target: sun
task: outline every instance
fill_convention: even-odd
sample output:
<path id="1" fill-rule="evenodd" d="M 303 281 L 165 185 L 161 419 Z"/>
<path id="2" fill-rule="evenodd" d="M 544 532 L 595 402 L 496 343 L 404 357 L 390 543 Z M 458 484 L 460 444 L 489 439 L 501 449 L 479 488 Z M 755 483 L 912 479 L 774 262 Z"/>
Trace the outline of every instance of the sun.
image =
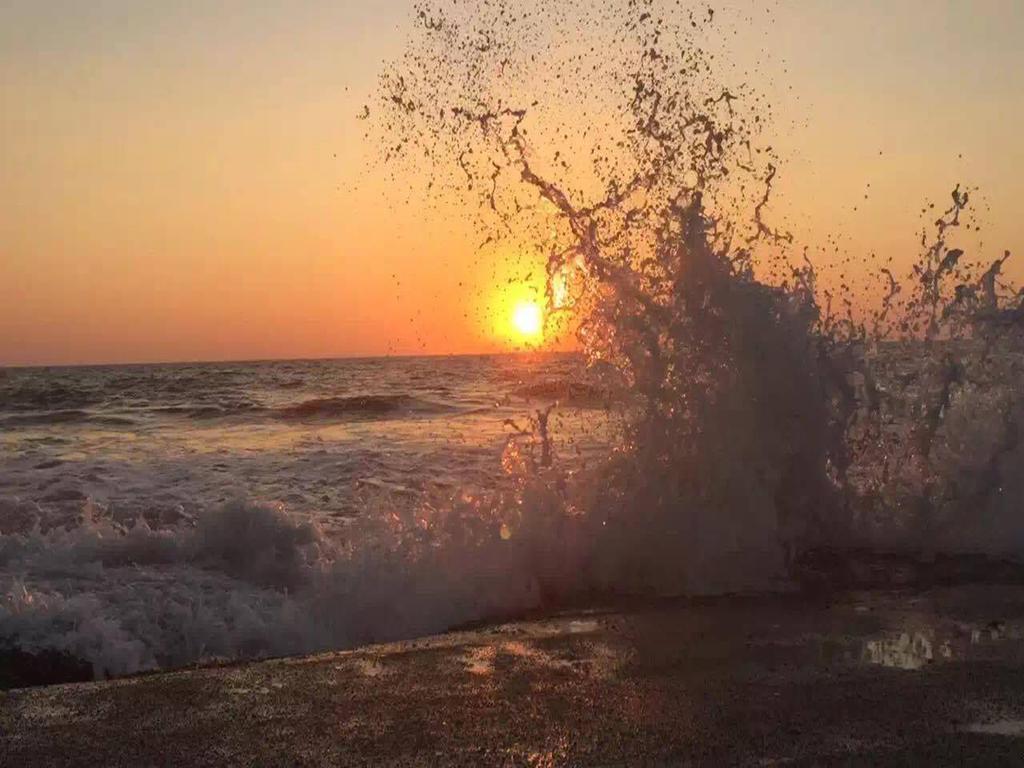
<path id="1" fill-rule="evenodd" d="M 524 339 L 535 339 L 541 335 L 543 328 L 543 313 L 539 304 L 534 301 L 522 301 L 515 305 L 512 317 L 512 323 L 517 333 Z"/>

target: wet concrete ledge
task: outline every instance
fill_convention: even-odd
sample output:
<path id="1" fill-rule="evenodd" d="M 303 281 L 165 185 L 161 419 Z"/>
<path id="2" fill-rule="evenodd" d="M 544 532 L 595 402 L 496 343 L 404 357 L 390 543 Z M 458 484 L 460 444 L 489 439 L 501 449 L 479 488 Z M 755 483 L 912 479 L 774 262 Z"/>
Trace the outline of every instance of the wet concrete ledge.
<path id="1" fill-rule="evenodd" d="M 0 765 L 38 766 L 63 765 L 601 765 L 674 764 L 1024 765 L 1024 587 L 975 585 L 900 592 L 853 592 L 813 601 L 799 596 L 658 603 L 599 612 L 587 611 L 321 656 L 184 671 L 113 681 L 10 691 L 0 694 Z"/>

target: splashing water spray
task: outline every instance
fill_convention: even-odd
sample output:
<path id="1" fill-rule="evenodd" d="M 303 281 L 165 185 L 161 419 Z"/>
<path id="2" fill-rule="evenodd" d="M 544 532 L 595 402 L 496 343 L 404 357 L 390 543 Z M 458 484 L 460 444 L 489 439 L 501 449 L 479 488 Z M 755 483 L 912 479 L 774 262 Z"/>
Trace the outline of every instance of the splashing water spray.
<path id="1" fill-rule="evenodd" d="M 780 162 L 763 138 L 772 110 L 751 87 L 723 85 L 723 66 L 702 42 L 716 30 L 713 10 L 684 11 L 653 1 L 542 4 L 442 3 L 418 6 L 419 36 L 382 79 L 380 112 L 386 132 L 385 164 L 427 164 L 434 193 L 467 195 L 487 244 L 504 238 L 529 243 L 547 258 L 547 316 L 569 316 L 583 351 L 623 393 L 621 441 L 596 473 L 568 480 L 543 460 L 521 484 L 519 504 L 537 504 L 541 489 L 557 499 L 540 505 L 571 520 L 569 580 L 552 591 L 603 589 L 667 592 L 766 588 L 780 577 L 797 575 L 821 549 L 871 547 L 924 551 L 963 548 L 1024 552 L 1024 522 L 1007 500 L 1020 497 L 1022 403 L 1013 383 L 1020 372 L 1024 305 L 1020 291 L 999 282 L 1004 257 L 984 269 L 948 242 L 968 212 L 969 194 L 958 187 L 905 285 L 888 270 L 880 270 L 890 285 L 877 310 L 858 320 L 851 309 L 835 316 L 810 262 L 797 250 L 792 235 L 771 225 L 768 212 Z"/>

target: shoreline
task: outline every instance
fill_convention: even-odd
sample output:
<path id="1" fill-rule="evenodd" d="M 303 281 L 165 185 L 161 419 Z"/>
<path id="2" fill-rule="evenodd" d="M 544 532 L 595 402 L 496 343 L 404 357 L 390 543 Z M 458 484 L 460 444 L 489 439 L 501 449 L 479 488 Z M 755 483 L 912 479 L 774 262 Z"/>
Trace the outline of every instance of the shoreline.
<path id="1" fill-rule="evenodd" d="M 997 588 L 1020 587 L 1024 595 L 1024 561 L 1014 557 L 997 557 L 981 554 L 932 553 L 928 558 L 917 552 L 879 551 L 863 548 L 839 549 L 827 547 L 804 551 L 795 561 L 789 578 L 768 591 L 667 596 L 591 592 L 520 612 L 495 615 L 449 626 L 442 634 L 483 631 L 506 624 L 543 621 L 580 611 L 595 615 L 655 610 L 680 610 L 751 604 L 777 605 L 785 602 L 808 608 L 825 605 L 850 593 L 881 593 L 896 591 L 907 596 L 937 589 L 984 586 Z M 0 691 L 88 682 L 105 682 L 184 671 L 228 667 L 355 650 L 359 649 L 343 647 L 294 656 L 272 656 L 214 659 L 182 666 L 159 667 L 125 675 L 95 678 L 91 662 L 56 648 L 26 650 L 17 645 L 15 638 L 0 637 Z M 414 636 L 362 646 L 416 641 Z"/>
<path id="2" fill-rule="evenodd" d="M 584 610 L 457 631 L 426 638 L 306 657 L 235 663 L 96 682 L 0 692 L 0 759 L 18 765 L 373 765 L 551 765 L 699 761 L 713 764 L 852 763 L 1015 764 L 1024 756 L 1024 586 L 972 585 L 911 590 L 837 593 L 824 600 L 797 596 L 691 599 Z"/>

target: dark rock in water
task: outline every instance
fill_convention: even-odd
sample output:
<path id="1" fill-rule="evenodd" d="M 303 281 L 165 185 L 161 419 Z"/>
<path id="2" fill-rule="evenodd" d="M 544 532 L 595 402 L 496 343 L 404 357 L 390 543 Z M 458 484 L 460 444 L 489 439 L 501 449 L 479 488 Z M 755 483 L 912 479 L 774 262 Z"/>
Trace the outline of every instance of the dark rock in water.
<path id="1" fill-rule="evenodd" d="M 94 679 L 92 665 L 66 652 L 49 649 L 33 652 L 0 646 L 0 690 L 77 682 L 86 682 Z"/>

